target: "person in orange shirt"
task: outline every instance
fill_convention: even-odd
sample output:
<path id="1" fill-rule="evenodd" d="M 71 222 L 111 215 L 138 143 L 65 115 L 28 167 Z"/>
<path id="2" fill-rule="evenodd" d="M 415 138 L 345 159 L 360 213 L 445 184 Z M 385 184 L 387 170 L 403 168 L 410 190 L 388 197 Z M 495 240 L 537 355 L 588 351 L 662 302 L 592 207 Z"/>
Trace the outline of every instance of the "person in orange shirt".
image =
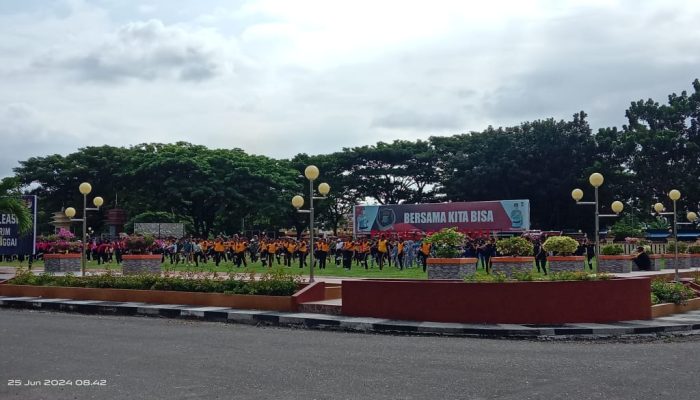
<path id="1" fill-rule="evenodd" d="M 276 254 L 278 250 L 276 249 L 278 248 L 277 243 L 273 240 L 269 240 L 271 241 L 268 241 L 266 246 L 267 254 L 267 261 L 268 267 L 272 267 L 273 265 L 274 259 Z M 278 260 L 278 265 L 279 263 L 279 258 Z"/>
<path id="2" fill-rule="evenodd" d="M 267 250 L 267 242 L 264 238 L 260 240 L 259 247 L 259 251 L 261 263 L 264 268 L 266 265 L 268 251 Z"/>
<path id="3" fill-rule="evenodd" d="M 236 267 L 240 268 L 241 264 L 247 268 L 245 253 L 247 249 L 247 241 L 243 238 L 239 238 L 234 241 L 234 252 Z"/>
<path id="4" fill-rule="evenodd" d="M 215 240 L 214 245 L 214 252 L 215 266 L 219 266 L 220 263 L 223 257 L 224 257 L 225 247 L 223 240 L 220 236 Z"/>
<path id="5" fill-rule="evenodd" d="M 360 245 L 360 250 L 359 248 L 360 254 L 359 258 L 361 266 L 363 263 L 366 270 L 368 269 L 368 258 L 370 253 L 370 249 L 371 245 L 367 239 L 363 239 Z"/>
<path id="6" fill-rule="evenodd" d="M 291 268 L 291 264 L 293 256 L 296 251 L 296 245 L 292 239 L 288 239 L 286 243 L 285 242 L 284 253 L 284 265 Z"/>
<path id="7" fill-rule="evenodd" d="M 276 254 L 277 264 L 280 265 L 281 263 L 281 259 L 284 252 L 286 251 L 285 246 L 286 245 L 284 240 L 278 239 L 276 243 L 276 251 L 275 256 Z"/>
<path id="8" fill-rule="evenodd" d="M 397 262 L 400 269 L 400 270 L 404 270 L 403 269 L 404 249 L 405 245 L 403 238 L 399 238 L 397 245 Z"/>
<path id="9" fill-rule="evenodd" d="M 383 234 L 377 242 L 377 246 L 378 258 L 379 269 L 382 270 L 383 268 L 384 260 L 387 259 L 388 255 L 388 241 Z"/>
<path id="10" fill-rule="evenodd" d="M 328 255 L 330 248 L 330 246 L 327 239 L 324 238 L 319 241 L 318 246 L 317 245 L 318 249 L 317 255 L 318 254 L 319 269 L 325 269 L 326 265 L 326 259 Z"/>
<path id="11" fill-rule="evenodd" d="M 299 268 L 302 268 L 307 265 L 306 260 L 307 255 L 308 253 L 308 249 L 306 241 L 302 240 L 303 241 L 300 241 L 297 247 L 297 252 L 299 259 Z"/>
<path id="12" fill-rule="evenodd" d="M 420 253 L 422 261 L 423 268 L 423 272 L 426 272 L 427 266 L 427 259 L 429 258 L 432 246 L 431 243 L 427 243 L 424 237 L 420 246 Z"/>
<path id="13" fill-rule="evenodd" d="M 201 240 L 199 244 L 201 250 L 200 257 L 200 258 L 203 263 L 207 263 L 207 257 L 209 249 L 209 244 L 207 240 Z"/>
<path id="14" fill-rule="evenodd" d="M 234 261 L 235 247 L 235 242 L 232 240 L 228 240 L 230 241 L 225 242 L 226 252 L 226 261 L 230 262 Z"/>
<path id="15" fill-rule="evenodd" d="M 362 254 L 361 253 L 361 243 L 359 240 L 353 242 L 353 249 L 352 247 L 353 253 L 353 258 L 357 266 L 358 264 L 359 266 Z"/>
<path id="16" fill-rule="evenodd" d="M 349 271 L 351 268 L 353 253 L 354 244 L 353 242 L 350 238 L 346 238 L 343 243 L 343 267 L 348 269 Z"/>

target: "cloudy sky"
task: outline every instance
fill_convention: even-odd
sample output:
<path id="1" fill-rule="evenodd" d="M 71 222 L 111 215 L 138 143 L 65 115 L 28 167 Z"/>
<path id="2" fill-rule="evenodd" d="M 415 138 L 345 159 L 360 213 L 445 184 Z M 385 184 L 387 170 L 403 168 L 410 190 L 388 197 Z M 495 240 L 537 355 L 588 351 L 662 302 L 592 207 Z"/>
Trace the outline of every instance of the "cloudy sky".
<path id="1" fill-rule="evenodd" d="M 286 158 L 300 152 L 315 154 L 400 138 L 411 139 L 453 134 L 547 117 L 568 118 L 580 109 L 587 112 L 593 128 L 623 125 L 625 110 L 632 100 L 650 97 L 663 102 L 669 93 L 692 89 L 691 81 L 700 75 L 700 1 L 528 0 L 497 1 L 283 0 L 242 1 L 206 0 L 0 0 L 0 176 L 9 175 L 19 159 L 56 153 L 66 154 L 87 145 L 123 145 L 184 140 L 213 147 L 239 147 L 253 153 Z"/>

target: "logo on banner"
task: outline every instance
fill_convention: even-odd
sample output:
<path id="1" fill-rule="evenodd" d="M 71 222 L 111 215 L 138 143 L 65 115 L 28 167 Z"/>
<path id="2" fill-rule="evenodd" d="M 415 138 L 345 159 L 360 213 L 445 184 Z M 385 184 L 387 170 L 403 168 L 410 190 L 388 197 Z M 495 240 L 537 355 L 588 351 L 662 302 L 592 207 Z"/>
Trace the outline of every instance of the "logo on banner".
<path id="1" fill-rule="evenodd" d="M 379 211 L 378 226 L 380 230 L 384 230 L 388 229 L 392 227 L 396 220 L 396 216 L 393 209 L 389 208 L 384 208 Z"/>

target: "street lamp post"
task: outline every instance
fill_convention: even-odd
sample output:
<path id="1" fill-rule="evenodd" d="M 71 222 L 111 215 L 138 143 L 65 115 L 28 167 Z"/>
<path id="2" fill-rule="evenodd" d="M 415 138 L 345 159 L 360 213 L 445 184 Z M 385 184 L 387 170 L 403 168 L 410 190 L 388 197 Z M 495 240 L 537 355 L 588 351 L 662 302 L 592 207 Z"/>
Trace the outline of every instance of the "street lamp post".
<path id="1" fill-rule="evenodd" d="M 673 212 L 665 212 L 665 208 L 662 203 L 659 202 L 655 204 L 653 208 L 657 215 L 673 215 L 673 233 L 675 245 L 674 248 L 674 259 L 675 281 L 679 282 L 680 280 L 678 264 L 678 225 L 679 223 L 677 219 L 677 201 L 680 199 L 681 195 L 680 191 L 673 189 L 668 193 L 668 197 L 673 201 Z M 694 222 L 698 218 L 696 213 L 690 212 L 686 214 L 689 221 Z"/>
<path id="2" fill-rule="evenodd" d="M 304 198 L 298 194 L 292 198 L 292 205 L 296 208 L 298 213 L 308 213 L 310 221 L 310 233 L 309 250 L 310 256 L 309 260 L 310 264 L 310 275 L 309 282 L 314 282 L 314 210 L 314 200 L 318 200 L 325 199 L 330 190 L 330 186 L 326 183 L 321 183 L 318 187 L 318 191 L 322 196 L 314 196 L 314 189 L 313 184 L 319 175 L 319 170 L 314 164 L 306 167 L 304 174 L 310 183 L 309 198 L 309 210 L 300 210 L 304 203 Z"/>
<path id="3" fill-rule="evenodd" d="M 598 188 L 604 183 L 604 178 L 602 174 L 598 173 L 592 173 L 589 178 L 589 182 L 594 188 L 594 201 L 580 201 L 583 197 L 583 191 L 578 188 L 574 189 L 571 193 L 572 198 L 575 200 L 577 205 L 591 205 L 595 207 L 595 253 L 596 265 L 599 265 L 600 244 L 599 237 L 599 219 L 605 217 L 618 217 L 624 207 L 623 203 L 619 201 L 615 201 L 611 204 L 611 208 L 615 214 L 600 214 L 599 207 L 599 197 Z"/>
<path id="4" fill-rule="evenodd" d="M 81 268 L 82 277 L 86 275 L 87 230 L 87 211 L 98 211 L 104 202 L 103 198 L 98 196 L 93 199 L 94 208 L 87 208 L 87 195 L 92 191 L 92 187 L 88 182 L 84 182 L 79 185 L 79 190 L 83 197 L 83 211 L 82 218 L 73 218 L 76 214 L 75 208 L 69 206 L 65 211 L 65 215 L 73 222 L 82 222 L 82 245 Z"/>

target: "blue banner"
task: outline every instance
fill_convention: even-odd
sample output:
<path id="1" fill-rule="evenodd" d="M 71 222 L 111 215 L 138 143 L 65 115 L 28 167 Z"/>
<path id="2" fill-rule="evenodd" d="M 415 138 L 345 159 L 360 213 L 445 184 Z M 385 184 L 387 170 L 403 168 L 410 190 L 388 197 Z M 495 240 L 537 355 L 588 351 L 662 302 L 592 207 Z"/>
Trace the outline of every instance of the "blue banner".
<path id="1" fill-rule="evenodd" d="M 8 214 L 0 213 L 0 255 L 22 254 L 24 255 L 35 254 L 36 250 L 36 229 L 37 199 L 35 195 L 28 195 L 22 196 L 22 200 L 29 210 L 32 217 L 32 227 L 28 233 L 22 236 L 19 235 L 19 226 L 17 218 L 14 214 Z"/>

